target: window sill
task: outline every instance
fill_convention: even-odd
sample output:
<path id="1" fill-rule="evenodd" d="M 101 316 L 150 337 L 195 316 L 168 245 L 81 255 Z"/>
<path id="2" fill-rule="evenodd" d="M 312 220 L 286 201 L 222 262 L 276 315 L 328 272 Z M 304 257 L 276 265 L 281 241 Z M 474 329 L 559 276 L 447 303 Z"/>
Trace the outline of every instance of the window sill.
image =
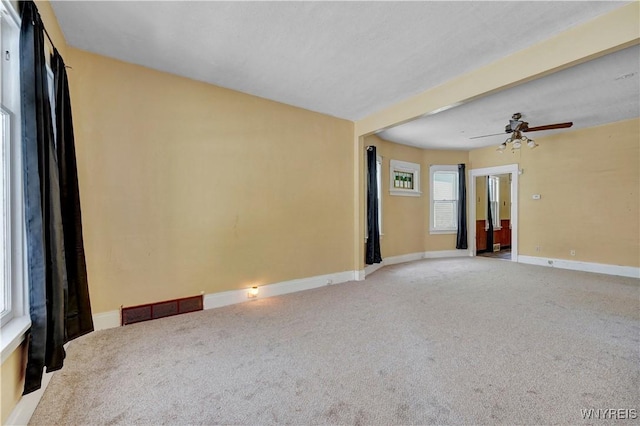
<path id="1" fill-rule="evenodd" d="M 422 194 L 422 192 L 413 190 L 403 190 L 397 189 L 399 190 L 390 190 L 390 195 L 397 196 L 403 196 L 420 197 Z"/>
<path id="2" fill-rule="evenodd" d="M 457 230 L 430 230 L 429 234 L 457 234 Z"/>
<path id="3" fill-rule="evenodd" d="M 8 323 L 2 327 L 2 331 L 0 339 L 1 357 L 2 364 L 16 349 L 23 341 L 27 330 L 31 327 L 31 323 L 29 315 L 24 315 L 13 319 Z"/>

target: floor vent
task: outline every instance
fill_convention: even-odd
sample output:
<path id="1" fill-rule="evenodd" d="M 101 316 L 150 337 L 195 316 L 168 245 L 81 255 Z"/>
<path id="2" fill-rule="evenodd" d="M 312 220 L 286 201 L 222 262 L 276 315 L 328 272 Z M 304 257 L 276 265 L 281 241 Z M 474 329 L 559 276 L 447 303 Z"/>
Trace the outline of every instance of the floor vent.
<path id="1" fill-rule="evenodd" d="M 123 308 L 121 310 L 121 325 L 126 325 L 185 313 L 203 310 L 203 295 L 196 296 L 159 302 Z"/>

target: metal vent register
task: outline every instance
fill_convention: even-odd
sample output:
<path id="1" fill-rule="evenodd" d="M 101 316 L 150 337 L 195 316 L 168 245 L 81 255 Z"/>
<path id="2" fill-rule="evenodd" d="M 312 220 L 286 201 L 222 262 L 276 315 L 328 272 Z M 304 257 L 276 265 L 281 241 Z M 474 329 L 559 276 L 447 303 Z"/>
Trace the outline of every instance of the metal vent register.
<path id="1" fill-rule="evenodd" d="M 121 325 L 125 325 L 186 313 L 203 310 L 203 295 L 196 296 L 153 303 L 123 308 L 121 310 Z"/>

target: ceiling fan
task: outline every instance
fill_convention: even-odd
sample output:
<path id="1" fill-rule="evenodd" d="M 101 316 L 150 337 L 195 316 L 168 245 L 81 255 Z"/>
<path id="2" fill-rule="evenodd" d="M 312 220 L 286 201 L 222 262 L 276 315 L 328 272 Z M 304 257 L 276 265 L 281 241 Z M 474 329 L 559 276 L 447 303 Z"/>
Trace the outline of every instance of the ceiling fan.
<path id="1" fill-rule="evenodd" d="M 499 146 L 498 151 L 504 151 L 508 143 L 513 143 L 512 149 L 519 149 L 524 142 L 532 149 L 538 146 L 533 140 L 526 137 L 521 133 L 528 132 L 557 129 L 568 128 L 572 126 L 574 122 L 557 123 L 533 127 L 529 127 L 529 123 L 521 120 L 522 117 L 522 113 L 516 113 L 512 115 L 510 122 L 505 127 L 504 133 L 502 133 L 487 135 L 472 137 L 469 139 L 475 139 L 511 133 L 511 136 Z"/>

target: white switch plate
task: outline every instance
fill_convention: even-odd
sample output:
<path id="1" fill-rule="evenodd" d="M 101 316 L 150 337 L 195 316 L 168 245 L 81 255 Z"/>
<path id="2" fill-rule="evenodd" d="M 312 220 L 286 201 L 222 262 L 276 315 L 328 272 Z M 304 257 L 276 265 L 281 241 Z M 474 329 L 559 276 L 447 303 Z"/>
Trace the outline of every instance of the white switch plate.
<path id="1" fill-rule="evenodd" d="M 532 199 L 537 200 L 541 199 L 541 195 L 539 194 L 533 194 L 532 197 Z"/>

